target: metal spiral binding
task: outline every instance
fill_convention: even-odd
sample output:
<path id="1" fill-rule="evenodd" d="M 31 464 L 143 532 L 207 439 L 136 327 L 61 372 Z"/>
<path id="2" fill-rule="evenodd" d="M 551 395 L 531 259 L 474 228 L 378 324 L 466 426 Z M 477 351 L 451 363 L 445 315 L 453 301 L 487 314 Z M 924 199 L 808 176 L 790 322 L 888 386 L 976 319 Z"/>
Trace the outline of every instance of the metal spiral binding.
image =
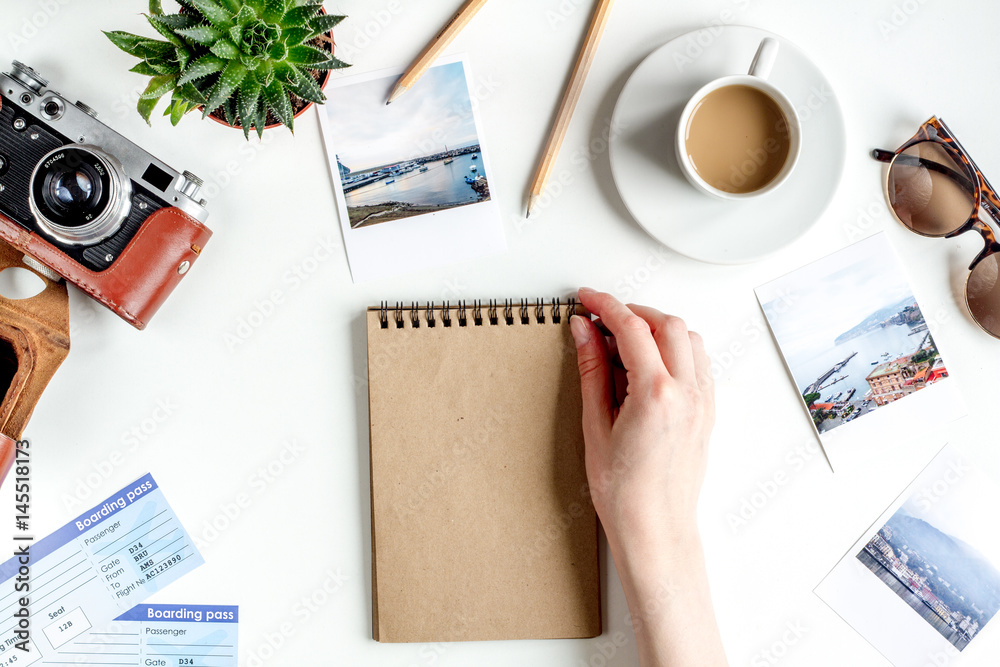
<path id="1" fill-rule="evenodd" d="M 544 299 L 536 298 L 533 305 L 530 299 L 504 299 L 501 313 L 501 301 L 492 298 L 486 303 L 485 314 L 483 300 L 473 300 L 471 307 L 471 318 L 475 326 L 482 326 L 485 318 L 491 326 L 500 325 L 502 317 L 504 324 L 511 326 L 515 324 L 515 305 L 517 308 L 517 317 L 524 326 L 531 323 L 532 313 L 537 324 L 545 324 L 547 320 L 546 307 L 548 307 L 552 324 L 559 324 L 570 317 L 575 313 L 577 302 L 576 298 L 568 298 L 565 306 L 560 298 L 553 298 L 547 305 Z M 436 327 L 440 317 L 441 326 L 448 328 L 452 326 L 452 307 L 450 301 L 437 304 L 428 300 L 422 308 L 418 302 L 412 300 L 408 307 L 401 302 L 396 302 L 394 307 L 387 301 L 381 301 L 378 309 L 378 320 L 382 329 L 390 328 L 390 310 L 396 328 L 405 328 L 405 311 L 409 311 L 410 328 L 421 328 L 421 318 L 426 322 L 427 329 Z M 459 327 L 469 326 L 469 304 L 464 300 L 459 300 L 455 308 Z M 440 313 L 435 313 L 435 309 L 440 309 Z"/>
<path id="2" fill-rule="evenodd" d="M 536 299 L 535 312 L 535 319 L 538 324 L 544 324 L 546 320 L 544 310 L 544 302 L 542 298 Z"/>

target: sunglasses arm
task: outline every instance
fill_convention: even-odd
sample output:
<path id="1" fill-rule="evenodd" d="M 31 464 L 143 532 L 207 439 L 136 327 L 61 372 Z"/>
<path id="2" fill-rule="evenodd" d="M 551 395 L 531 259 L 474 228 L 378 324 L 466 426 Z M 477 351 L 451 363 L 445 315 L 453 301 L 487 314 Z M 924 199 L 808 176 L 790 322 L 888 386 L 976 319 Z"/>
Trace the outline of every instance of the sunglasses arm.
<path id="1" fill-rule="evenodd" d="M 872 158 L 880 162 L 888 163 L 891 162 L 895 155 L 894 152 L 876 148 L 871 151 L 870 154 Z"/>

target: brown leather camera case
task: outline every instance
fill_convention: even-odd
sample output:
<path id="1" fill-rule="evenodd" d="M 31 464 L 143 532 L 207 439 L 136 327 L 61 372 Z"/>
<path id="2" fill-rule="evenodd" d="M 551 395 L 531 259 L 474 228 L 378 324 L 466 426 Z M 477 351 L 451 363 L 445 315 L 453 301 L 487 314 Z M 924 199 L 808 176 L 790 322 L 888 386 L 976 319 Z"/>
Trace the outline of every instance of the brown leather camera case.
<path id="1" fill-rule="evenodd" d="M 0 214 L 0 238 L 49 267 L 137 328 L 143 329 L 195 261 L 212 234 L 210 230 L 177 208 L 171 207 L 154 212 L 145 222 L 111 267 L 101 272 L 94 272 L 77 263 L 38 235 L 26 230 Z"/>
<path id="2" fill-rule="evenodd" d="M 0 296 L 0 366 L 6 368 L 5 378 L 11 379 L 0 407 L 0 433 L 15 440 L 19 440 L 39 398 L 53 375 L 67 355 L 70 347 L 67 286 L 42 278 L 47 283 L 43 291 L 31 298 L 15 300 Z M 0 242 L 0 271 L 9 267 L 25 268 L 21 261 L 22 253 Z"/>

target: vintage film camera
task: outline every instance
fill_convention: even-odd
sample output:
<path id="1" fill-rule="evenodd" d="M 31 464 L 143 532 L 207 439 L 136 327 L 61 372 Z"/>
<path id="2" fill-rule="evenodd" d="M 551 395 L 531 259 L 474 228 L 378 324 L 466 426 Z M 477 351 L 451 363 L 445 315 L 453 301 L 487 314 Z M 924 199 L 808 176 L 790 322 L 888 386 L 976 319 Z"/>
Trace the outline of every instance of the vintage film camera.
<path id="1" fill-rule="evenodd" d="M 10 73 L 0 74 L 0 239 L 24 253 L 26 264 L 54 279 L 65 278 L 137 328 L 142 330 L 196 260 L 212 233 L 203 223 L 209 214 L 198 194 L 202 181 L 189 172 L 179 173 L 97 120 L 97 112 L 81 102 L 73 103 L 47 87 L 49 83 L 30 68 L 14 60 Z"/>

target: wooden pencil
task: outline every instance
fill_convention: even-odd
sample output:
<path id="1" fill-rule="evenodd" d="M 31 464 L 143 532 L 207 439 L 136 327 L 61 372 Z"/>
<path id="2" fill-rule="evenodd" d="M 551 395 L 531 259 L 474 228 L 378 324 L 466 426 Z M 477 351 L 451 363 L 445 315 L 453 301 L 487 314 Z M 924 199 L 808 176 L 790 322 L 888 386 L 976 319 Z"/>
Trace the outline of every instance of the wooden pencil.
<path id="1" fill-rule="evenodd" d="M 442 52 L 454 39 L 471 20 L 480 9 L 486 4 L 487 0 L 467 0 L 464 4 L 426 47 L 396 83 L 386 103 L 387 105 L 391 103 L 407 91 L 426 71 Z"/>
<path id="2" fill-rule="evenodd" d="M 614 0 L 599 0 L 590 24 L 583 47 L 578 57 L 568 85 L 563 95 L 555 121 L 547 140 L 542 158 L 539 164 L 530 188 L 526 215 L 530 217 L 532 210 L 536 208 L 552 172 L 566 133 L 605 28 Z"/>

